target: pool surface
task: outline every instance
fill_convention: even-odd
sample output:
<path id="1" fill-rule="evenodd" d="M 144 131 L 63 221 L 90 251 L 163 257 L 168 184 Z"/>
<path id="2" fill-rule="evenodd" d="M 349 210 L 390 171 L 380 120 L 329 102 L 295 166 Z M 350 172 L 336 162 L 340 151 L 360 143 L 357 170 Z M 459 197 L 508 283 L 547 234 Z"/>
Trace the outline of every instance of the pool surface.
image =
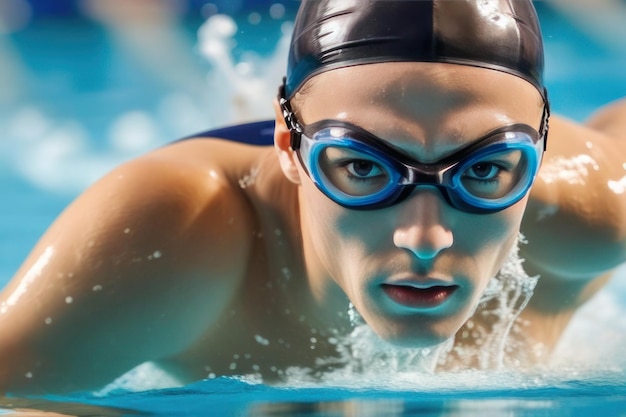
<path id="1" fill-rule="evenodd" d="M 122 162 L 175 139 L 215 127 L 272 117 L 271 101 L 285 69 L 287 37 L 297 2 L 212 2 L 189 1 L 187 9 L 169 9 L 156 20 L 125 23 L 115 6 L 109 9 L 96 0 L 72 7 L 63 13 L 24 12 L 26 1 L 6 0 L 22 8 L 23 25 L 6 26 L 0 18 L 0 160 L 0 286 L 5 285 L 44 230 L 72 199 L 105 172 Z M 0 416 L 27 408 L 70 415 L 254 416 L 626 416 L 626 267 L 622 267 L 604 290 L 578 313 L 562 340 L 554 366 L 522 372 L 476 371 L 434 375 L 409 369 L 392 373 L 379 369 L 361 374 L 333 374 L 315 383 L 294 375 L 284 385 L 271 387 L 258 382 L 252 377 L 216 378 L 181 387 L 173 380 L 146 365 L 98 393 L 81 393 L 60 397 L 0 399 Z M 626 95 L 626 2 L 614 0 L 612 8 L 579 10 L 567 1 L 537 2 L 547 50 L 546 78 L 554 112 L 581 121 L 602 105 Z M 232 15 L 214 15 L 226 9 Z"/>

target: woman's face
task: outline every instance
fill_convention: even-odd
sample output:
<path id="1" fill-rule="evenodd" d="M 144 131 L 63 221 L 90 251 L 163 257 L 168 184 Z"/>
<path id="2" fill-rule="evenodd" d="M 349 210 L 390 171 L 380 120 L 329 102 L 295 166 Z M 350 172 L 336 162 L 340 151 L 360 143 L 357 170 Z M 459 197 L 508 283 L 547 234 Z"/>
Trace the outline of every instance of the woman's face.
<path id="1" fill-rule="evenodd" d="M 452 337 L 473 312 L 488 282 L 499 270 L 516 240 L 527 197 L 507 209 L 491 214 L 473 214 L 461 211 L 449 205 L 437 189 L 430 187 L 417 187 L 407 199 L 396 205 L 380 209 L 361 211 L 345 208 L 335 203 L 318 190 L 299 164 L 299 171 L 301 219 L 306 263 L 310 281 L 316 295 L 321 298 L 331 297 L 335 282 L 341 288 L 368 324 L 382 337 L 396 344 L 411 346 L 431 346 Z M 365 129 L 417 161 L 427 163 L 438 161 L 499 127 L 520 123 L 539 129 L 543 109 L 538 92 L 532 85 L 512 75 L 491 70 L 450 64 L 418 63 L 387 63 L 357 66 L 335 70 L 315 76 L 292 101 L 300 121 L 307 125 L 325 119 L 346 121 Z"/>

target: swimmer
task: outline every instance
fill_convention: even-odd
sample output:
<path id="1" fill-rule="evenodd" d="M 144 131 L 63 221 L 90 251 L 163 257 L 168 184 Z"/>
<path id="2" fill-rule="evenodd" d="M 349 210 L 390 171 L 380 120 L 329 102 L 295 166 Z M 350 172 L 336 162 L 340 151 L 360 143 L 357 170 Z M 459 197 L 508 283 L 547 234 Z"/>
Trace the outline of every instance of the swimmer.
<path id="1" fill-rule="evenodd" d="M 315 368 L 319 360 L 338 355 L 332 340 L 350 332 L 349 303 L 380 338 L 400 347 L 432 347 L 449 340 L 469 346 L 481 344 L 471 336 L 458 337 L 469 320 L 489 329 L 489 318 L 474 313 L 490 281 L 498 274 L 522 233 L 527 243 L 519 245 L 527 274 L 540 277 L 532 298 L 518 318 L 517 339 L 552 350 L 574 312 L 606 283 L 613 269 L 626 260 L 626 101 L 604 107 L 584 126 L 550 114 L 549 99 L 543 80 L 543 45 L 537 17 L 530 1 L 443 1 L 303 0 L 296 22 L 286 78 L 277 98 L 274 146 L 256 146 L 203 136 L 173 143 L 119 166 L 78 197 L 50 227 L 0 296 L 0 392 L 57 392 L 97 389 L 144 361 L 152 361 L 185 383 L 212 376 L 258 373 L 269 382 L 290 366 Z M 508 351 L 514 362 L 522 352 Z M 548 355 L 520 364 L 527 367 Z"/>

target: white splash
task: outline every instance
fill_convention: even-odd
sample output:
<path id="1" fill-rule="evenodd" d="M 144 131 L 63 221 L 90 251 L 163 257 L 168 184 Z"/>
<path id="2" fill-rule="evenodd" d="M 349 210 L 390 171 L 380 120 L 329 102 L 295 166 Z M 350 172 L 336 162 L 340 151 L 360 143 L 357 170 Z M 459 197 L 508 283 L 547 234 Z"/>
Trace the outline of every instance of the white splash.
<path id="1" fill-rule="evenodd" d="M 259 169 L 257 167 L 253 167 L 250 172 L 249 174 L 243 175 L 245 176 L 238 181 L 241 188 L 244 189 L 249 187 L 255 184 L 257 177 L 259 173 Z"/>
<path id="2" fill-rule="evenodd" d="M 210 109 L 210 116 L 216 120 L 234 123 L 273 117 L 271 102 L 275 96 L 281 79 L 285 72 L 291 32 L 291 25 L 287 24 L 283 29 L 283 35 L 278 42 L 273 54 L 267 58 L 262 58 L 248 50 L 237 63 L 232 52 L 236 46 L 234 37 L 238 30 L 238 26 L 230 16 L 222 15 L 216 15 L 209 18 L 201 27 L 198 32 L 200 53 L 211 63 L 213 69 L 207 78 L 212 94 L 223 99 Z M 224 105 L 223 98 L 230 100 L 229 105 Z"/>

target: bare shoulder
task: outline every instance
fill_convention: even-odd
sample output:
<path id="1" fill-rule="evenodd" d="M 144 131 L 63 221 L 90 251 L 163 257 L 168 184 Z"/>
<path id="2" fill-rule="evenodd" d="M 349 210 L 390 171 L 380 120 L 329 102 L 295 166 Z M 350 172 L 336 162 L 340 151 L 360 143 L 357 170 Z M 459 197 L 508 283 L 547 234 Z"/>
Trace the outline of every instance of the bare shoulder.
<path id="1" fill-rule="evenodd" d="M 0 391 L 9 384 L 16 390 L 85 389 L 108 381 L 141 362 L 175 354 L 190 344 L 211 325 L 237 289 L 246 272 L 246 260 L 251 249 L 250 229 L 256 218 L 240 188 L 231 182 L 233 173 L 255 159 L 252 151 L 239 152 L 237 157 L 230 154 L 228 144 L 197 140 L 165 147 L 118 167 L 87 190 L 64 211 L 44 235 L 13 279 L 0 295 L 2 310 L 0 316 Z"/>
<path id="2" fill-rule="evenodd" d="M 530 308 L 545 315 L 560 315 L 566 321 L 575 309 L 591 297 L 608 279 L 612 270 L 626 260 L 626 135 L 616 135 L 615 123 L 620 120 L 626 126 L 626 107 L 622 105 L 622 112 L 611 108 L 612 117 L 605 113 L 606 126 L 601 123 L 583 125 L 556 116 L 551 122 L 548 146 L 538 178 L 532 190 L 521 230 L 528 240 L 528 245 L 522 245 L 521 252 L 526 261 L 525 265 L 530 273 L 542 275 Z"/>

